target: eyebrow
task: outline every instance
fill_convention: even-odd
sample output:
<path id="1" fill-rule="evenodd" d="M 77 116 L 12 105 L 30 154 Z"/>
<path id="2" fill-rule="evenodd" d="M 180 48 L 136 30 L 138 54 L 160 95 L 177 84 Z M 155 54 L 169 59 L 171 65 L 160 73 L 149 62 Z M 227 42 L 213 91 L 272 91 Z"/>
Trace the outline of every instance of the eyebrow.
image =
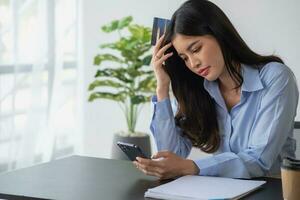
<path id="1" fill-rule="evenodd" d="M 191 49 L 194 45 L 200 41 L 201 40 L 197 40 L 193 42 L 187 47 L 187 49 L 185 50 L 190 51 L 191 51 Z M 185 55 L 181 53 L 177 55 L 181 56 L 183 55 Z"/>

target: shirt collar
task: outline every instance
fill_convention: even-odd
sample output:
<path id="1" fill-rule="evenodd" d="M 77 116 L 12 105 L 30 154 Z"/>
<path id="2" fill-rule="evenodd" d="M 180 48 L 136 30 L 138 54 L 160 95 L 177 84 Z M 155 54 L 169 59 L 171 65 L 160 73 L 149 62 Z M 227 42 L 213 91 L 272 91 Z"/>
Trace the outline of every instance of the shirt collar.
<path id="1" fill-rule="evenodd" d="M 242 68 L 243 83 L 241 89 L 242 91 L 251 92 L 257 91 L 262 89 L 264 88 L 262 83 L 261 80 L 259 73 L 259 70 L 260 69 L 256 68 L 242 64 Z"/>
<path id="2" fill-rule="evenodd" d="M 243 64 L 241 64 L 241 69 L 243 78 L 243 82 L 241 87 L 241 91 L 252 92 L 260 90 L 264 88 L 259 75 L 259 70 L 258 68 L 254 68 L 250 66 Z M 217 81 L 207 81 L 205 78 L 204 83 L 204 88 L 209 92 L 211 96 L 215 96 L 213 95 L 216 91 L 216 90 L 218 87 Z"/>

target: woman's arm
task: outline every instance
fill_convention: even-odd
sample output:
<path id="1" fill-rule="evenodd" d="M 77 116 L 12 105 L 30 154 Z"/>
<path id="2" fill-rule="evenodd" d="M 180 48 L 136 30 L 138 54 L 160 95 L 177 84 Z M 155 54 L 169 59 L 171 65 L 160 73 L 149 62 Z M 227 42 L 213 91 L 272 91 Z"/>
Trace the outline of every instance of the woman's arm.
<path id="1" fill-rule="evenodd" d="M 154 105 L 154 110 L 152 119 L 150 129 L 153 134 L 157 147 L 158 151 L 167 150 L 172 152 L 182 157 L 186 157 L 189 155 L 192 145 L 189 139 L 185 137 L 181 136 L 181 132 L 180 128 L 175 125 L 174 115 L 173 112 L 170 100 L 168 97 L 158 102 L 156 96 L 153 96 L 152 101 Z"/>

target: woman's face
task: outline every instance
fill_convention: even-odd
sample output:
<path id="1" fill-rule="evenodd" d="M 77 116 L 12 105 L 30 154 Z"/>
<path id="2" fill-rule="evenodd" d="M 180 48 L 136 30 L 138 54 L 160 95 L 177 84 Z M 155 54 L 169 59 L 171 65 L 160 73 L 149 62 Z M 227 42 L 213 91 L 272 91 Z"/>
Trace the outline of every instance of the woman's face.
<path id="1" fill-rule="evenodd" d="M 223 55 L 219 45 L 217 41 L 214 37 L 210 35 L 198 36 L 189 36 L 178 34 L 177 33 L 172 41 L 172 43 L 178 54 L 185 62 L 186 66 L 193 72 L 201 76 L 210 81 L 214 81 L 226 73 L 224 73 L 226 69 L 225 67 Z"/>

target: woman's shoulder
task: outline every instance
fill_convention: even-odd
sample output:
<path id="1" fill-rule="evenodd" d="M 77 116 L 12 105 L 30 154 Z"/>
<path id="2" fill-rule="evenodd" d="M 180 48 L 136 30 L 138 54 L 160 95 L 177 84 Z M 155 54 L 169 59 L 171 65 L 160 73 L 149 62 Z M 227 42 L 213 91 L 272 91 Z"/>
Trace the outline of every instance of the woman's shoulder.
<path id="1" fill-rule="evenodd" d="M 277 81 L 281 81 L 288 80 L 295 77 L 292 71 L 289 67 L 282 63 L 278 62 L 270 62 L 260 66 L 260 70 L 259 74 L 262 81 L 265 85 L 268 85 L 277 80 Z"/>

